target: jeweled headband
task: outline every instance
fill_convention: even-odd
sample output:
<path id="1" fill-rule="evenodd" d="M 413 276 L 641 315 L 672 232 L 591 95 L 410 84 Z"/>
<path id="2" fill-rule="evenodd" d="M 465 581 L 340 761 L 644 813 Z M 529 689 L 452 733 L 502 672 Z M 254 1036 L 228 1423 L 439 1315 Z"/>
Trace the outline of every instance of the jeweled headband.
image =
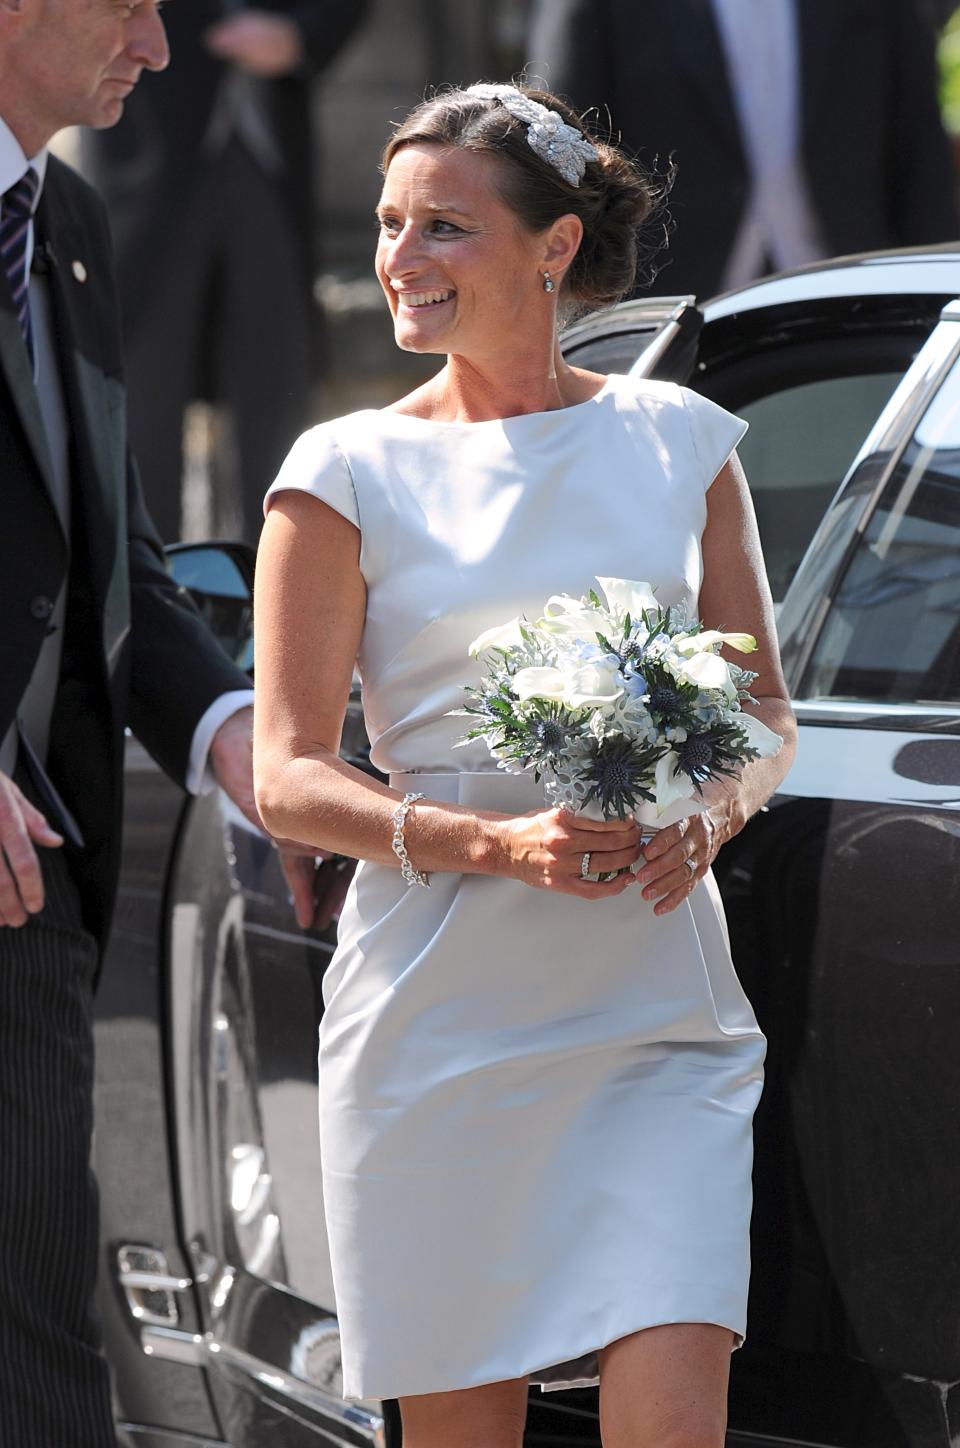
<path id="1" fill-rule="evenodd" d="M 527 96 L 513 86 L 501 84 L 477 84 L 467 88 L 465 93 L 479 98 L 499 101 L 510 113 L 527 125 L 527 141 L 536 154 L 556 169 L 570 185 L 578 187 L 582 180 L 587 162 L 598 158 L 598 150 L 576 128 L 564 122 L 559 114 Z"/>

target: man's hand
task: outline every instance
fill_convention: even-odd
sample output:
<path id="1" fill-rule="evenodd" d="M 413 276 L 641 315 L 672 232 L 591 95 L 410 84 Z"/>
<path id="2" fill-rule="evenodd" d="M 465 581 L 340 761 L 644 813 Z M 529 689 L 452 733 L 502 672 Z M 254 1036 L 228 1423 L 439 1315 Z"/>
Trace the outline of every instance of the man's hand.
<path id="1" fill-rule="evenodd" d="M 280 854 L 283 871 L 291 892 L 297 923 L 303 928 L 325 929 L 339 913 L 352 873 L 348 863 L 340 864 L 342 858 L 309 845 L 285 839 L 273 839 Z M 230 716 L 217 730 L 210 747 L 209 763 L 218 783 L 245 817 L 260 831 L 266 833 L 258 812 L 254 796 L 252 758 L 253 726 L 253 709 L 247 707 Z"/>
<path id="2" fill-rule="evenodd" d="M 20 927 L 26 923 L 29 915 L 41 911 L 44 901 L 42 874 L 35 845 L 53 849 L 63 844 L 63 838 L 50 827 L 42 813 L 31 804 L 8 776 L 0 772 L 0 926 Z"/>
<path id="3" fill-rule="evenodd" d="M 304 60 L 304 47 L 300 30 L 294 21 L 285 16 L 254 9 L 244 9 L 210 27 L 205 34 L 205 42 L 210 52 L 219 59 L 233 63 L 253 75 L 268 78 L 282 77 L 296 70 Z"/>
<path id="4" fill-rule="evenodd" d="M 285 841 L 278 844 L 285 876 L 291 891 L 297 923 L 303 928 L 312 928 L 322 931 L 338 918 L 354 871 L 355 861 L 328 851 L 315 852 L 308 857 L 302 852 L 303 848 Z"/>

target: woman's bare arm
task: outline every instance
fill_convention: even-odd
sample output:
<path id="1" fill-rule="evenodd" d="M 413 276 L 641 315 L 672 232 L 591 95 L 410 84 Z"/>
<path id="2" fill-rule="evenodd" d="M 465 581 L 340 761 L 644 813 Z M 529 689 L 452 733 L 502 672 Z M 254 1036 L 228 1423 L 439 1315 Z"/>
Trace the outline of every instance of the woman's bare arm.
<path id="1" fill-rule="evenodd" d="M 703 578 L 698 610 L 703 627 L 752 633 L 757 639 L 758 651 L 746 656 L 725 649 L 726 656 L 759 675 L 750 689 L 757 705 L 745 707 L 785 741 L 777 756 L 746 763 L 737 779 L 717 778 L 703 787 L 707 811 L 660 832 L 644 852 L 648 863 L 638 876 L 647 898 L 658 899 L 657 913 L 666 913 L 681 903 L 698 877 L 706 871 L 722 844 L 737 833 L 774 792 L 792 764 L 796 745 L 796 726 L 780 664 L 772 600 L 765 572 L 753 505 L 742 466 L 735 452 L 707 492 L 708 517 L 702 540 Z M 695 876 L 682 864 L 687 857 L 698 865 Z"/>
<path id="2" fill-rule="evenodd" d="M 364 622 L 366 595 L 359 564 L 360 534 L 353 524 L 315 497 L 291 490 L 280 494 L 267 515 L 259 549 L 256 574 L 254 775 L 257 806 L 270 833 L 400 868 L 391 847 L 393 812 L 403 796 L 338 758 L 340 735 Z M 507 875 L 534 885 L 596 899 L 622 891 L 628 878 L 601 883 L 579 880 L 578 861 L 585 850 L 594 853 L 594 869 L 614 870 L 635 860 L 639 833 L 633 823 L 587 821 L 553 809 L 515 817 L 424 800 L 408 816 L 405 830 L 408 851 L 417 869 Z"/>

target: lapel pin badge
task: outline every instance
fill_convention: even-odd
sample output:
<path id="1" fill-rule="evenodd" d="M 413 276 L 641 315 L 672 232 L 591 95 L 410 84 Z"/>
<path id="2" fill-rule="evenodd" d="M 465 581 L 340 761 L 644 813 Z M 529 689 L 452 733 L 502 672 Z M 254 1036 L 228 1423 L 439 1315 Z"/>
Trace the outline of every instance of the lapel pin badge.
<path id="1" fill-rule="evenodd" d="M 88 275 L 87 269 L 82 261 L 78 259 L 74 259 L 71 264 L 72 273 L 76 280 L 81 283 L 86 282 Z"/>

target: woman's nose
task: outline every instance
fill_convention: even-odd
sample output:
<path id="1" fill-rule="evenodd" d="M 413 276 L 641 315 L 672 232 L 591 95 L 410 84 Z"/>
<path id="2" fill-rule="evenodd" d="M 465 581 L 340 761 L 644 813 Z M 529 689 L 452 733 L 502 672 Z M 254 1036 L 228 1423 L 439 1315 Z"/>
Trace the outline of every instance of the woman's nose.
<path id="1" fill-rule="evenodd" d="M 385 269 L 391 278 L 399 278 L 415 268 L 420 254 L 420 242 L 415 228 L 411 225 L 406 225 L 390 240 L 386 243 Z"/>

